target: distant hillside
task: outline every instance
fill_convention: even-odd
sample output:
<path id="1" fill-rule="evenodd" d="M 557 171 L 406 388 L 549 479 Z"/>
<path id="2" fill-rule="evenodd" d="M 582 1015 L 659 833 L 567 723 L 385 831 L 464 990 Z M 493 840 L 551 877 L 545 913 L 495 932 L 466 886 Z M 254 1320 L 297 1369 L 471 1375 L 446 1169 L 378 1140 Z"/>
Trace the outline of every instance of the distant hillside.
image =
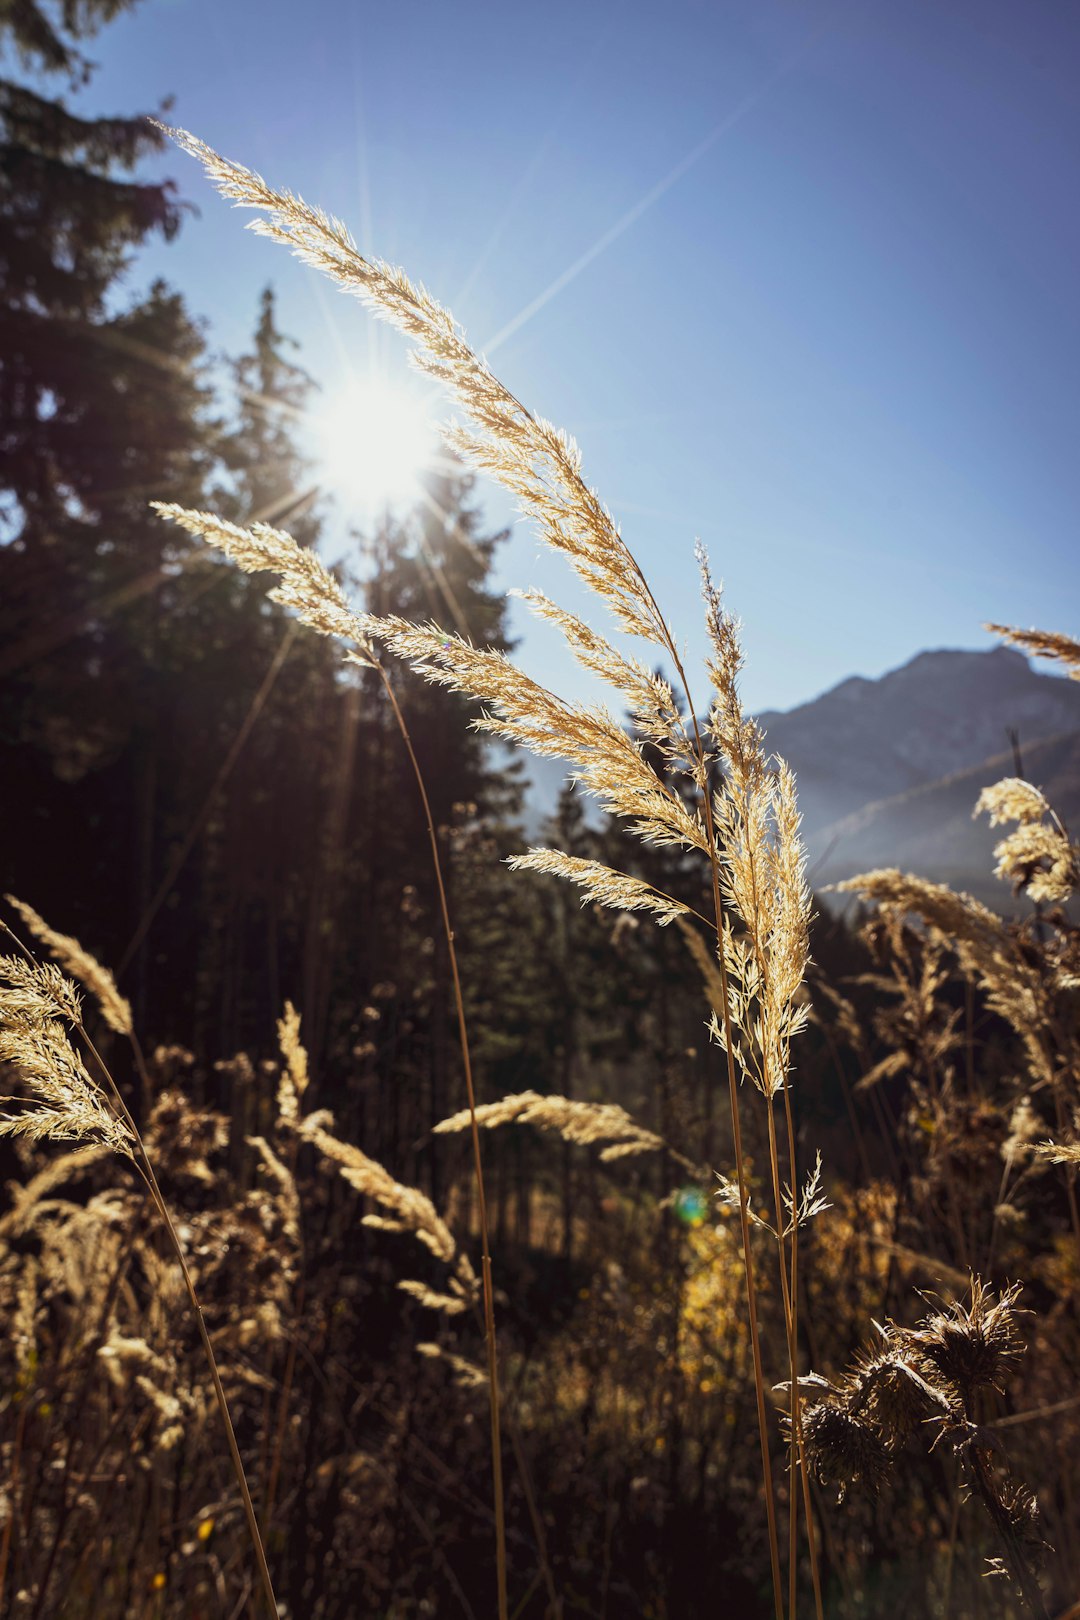
<path id="1" fill-rule="evenodd" d="M 854 678 L 790 712 L 761 715 L 770 748 L 785 757 L 796 771 L 813 884 L 818 888 L 876 866 L 896 866 L 966 890 L 999 910 L 1012 909 L 1008 888 L 993 879 L 992 847 L 1001 835 L 971 813 L 981 788 L 1015 772 L 1009 732 L 1018 735 L 1025 776 L 1040 786 L 1067 823 L 1080 824 L 1080 683 L 1035 673 L 1022 653 L 1000 647 L 986 652 L 938 651 L 919 654 L 906 665 L 874 681 Z"/>
<path id="2" fill-rule="evenodd" d="M 873 804 L 815 834 L 811 843 L 812 883 L 817 888 L 874 867 L 896 866 L 964 890 L 998 911 L 1014 910 L 1008 887 L 993 877 L 993 847 L 1006 829 L 991 829 L 985 815 L 973 820 L 972 811 L 981 789 L 1014 772 L 1011 750 L 944 779 Z M 1023 749 L 1025 775 L 1042 788 L 1047 798 L 1074 830 L 1080 821 L 1080 730 L 1030 744 Z M 1030 910 L 1030 902 L 1022 900 L 1014 904 Z"/>
<path id="3" fill-rule="evenodd" d="M 1004 647 L 983 652 L 939 651 L 921 653 L 900 668 L 874 681 L 854 676 L 817 699 L 784 713 L 768 712 L 757 717 L 767 732 L 769 749 L 784 757 L 796 772 L 807 840 L 821 848 L 818 833 L 869 805 L 951 777 L 1009 750 L 1008 730 L 1017 731 L 1026 767 L 1030 744 L 1080 729 L 1080 683 L 1034 673 L 1024 655 Z"/>
<path id="4" fill-rule="evenodd" d="M 874 680 L 854 676 L 821 696 L 787 712 L 769 711 L 758 717 L 767 734 L 767 749 L 784 757 L 795 770 L 812 881 L 816 889 L 876 866 L 897 866 L 968 891 L 1000 910 L 1012 909 L 1008 888 L 993 878 L 992 848 L 1002 833 L 971 817 L 980 789 L 1015 771 L 1009 733 L 1018 736 L 1025 775 L 1039 786 L 1075 833 L 1080 827 L 1080 682 L 1035 673 L 1023 653 L 1001 647 L 983 652 L 942 650 L 919 653 L 902 667 Z M 535 835 L 555 804 L 565 769 L 559 762 L 530 760 L 529 834 Z"/>

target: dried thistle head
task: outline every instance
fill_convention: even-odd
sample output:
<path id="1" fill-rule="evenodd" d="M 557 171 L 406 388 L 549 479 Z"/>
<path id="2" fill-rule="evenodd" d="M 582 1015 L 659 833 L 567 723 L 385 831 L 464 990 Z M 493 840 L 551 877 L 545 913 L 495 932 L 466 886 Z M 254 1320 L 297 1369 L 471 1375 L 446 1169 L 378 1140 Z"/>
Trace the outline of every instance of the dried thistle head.
<path id="1" fill-rule="evenodd" d="M 876 1495 L 887 1475 L 890 1463 L 889 1453 L 880 1433 L 872 1423 L 852 1412 L 842 1400 L 832 1397 L 804 1408 L 801 1421 L 807 1460 L 814 1475 L 821 1484 L 838 1486 L 838 1503 L 843 1503 L 851 1486 L 862 1485 L 870 1495 Z"/>
<path id="2" fill-rule="evenodd" d="M 972 1276 L 969 1303 L 955 1302 L 923 1319 L 914 1330 L 897 1330 L 901 1342 L 915 1351 L 927 1379 L 934 1383 L 942 1381 L 958 1396 L 965 1409 L 978 1388 L 992 1388 L 1000 1392 L 1025 1349 L 1018 1331 L 1015 1304 L 1023 1285 L 1009 1285 L 995 1301 L 992 1290 L 977 1277 Z"/>
<path id="3" fill-rule="evenodd" d="M 1000 1501 L 1013 1532 L 1029 1556 L 1033 1556 L 1038 1561 L 1046 1553 L 1053 1551 L 1042 1534 L 1042 1518 L 1037 1498 L 1033 1492 L 1020 1481 L 1011 1478 L 1000 1487 Z"/>
<path id="4" fill-rule="evenodd" d="M 890 1452 L 897 1450 L 914 1434 L 927 1415 L 928 1407 L 938 1405 L 933 1392 L 887 1328 L 884 1346 L 864 1352 L 857 1360 L 845 1381 L 844 1394 L 850 1408 L 862 1413 L 873 1422 Z"/>

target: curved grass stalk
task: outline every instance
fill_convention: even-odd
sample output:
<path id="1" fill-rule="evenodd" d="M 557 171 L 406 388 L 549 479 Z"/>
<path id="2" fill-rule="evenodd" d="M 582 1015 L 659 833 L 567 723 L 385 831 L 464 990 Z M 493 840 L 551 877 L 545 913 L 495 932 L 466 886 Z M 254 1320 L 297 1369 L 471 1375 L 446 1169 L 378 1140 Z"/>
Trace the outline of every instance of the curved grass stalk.
<path id="1" fill-rule="evenodd" d="M 105 1082 L 106 1091 L 101 1094 L 117 1124 L 111 1145 L 128 1157 L 146 1186 L 180 1268 L 209 1369 L 216 1403 L 224 1426 L 230 1457 L 240 1494 L 268 1614 L 276 1620 L 279 1612 L 245 1471 L 217 1363 L 183 1247 L 140 1132 L 109 1069 L 87 1033 L 78 1010 L 77 998 L 72 991 L 57 1008 L 80 1036 Z M 65 1121 L 54 1107 L 49 1114 L 61 1134 L 77 1134 L 88 1126 L 81 1121 L 77 1107 Z M 1 919 L 0 927 L 33 965 L 36 958 Z M 39 1134 L 53 1134 L 47 1128 Z M 87 1124 L 93 1131 L 93 1118 Z"/>
<path id="2" fill-rule="evenodd" d="M 159 514 L 216 547 L 247 573 L 269 571 L 278 574 L 280 582 L 268 595 L 297 613 L 298 620 L 321 634 L 339 638 L 350 644 L 347 660 L 377 673 L 390 706 L 417 784 L 425 818 L 451 972 L 468 1105 L 472 1124 L 473 1154 L 481 1232 L 483 1305 L 487 1349 L 496 1549 L 498 1620 L 508 1620 L 506 1540 L 493 1284 L 486 1199 L 469 1040 L 456 947 L 434 821 L 424 779 L 404 715 L 383 664 L 368 635 L 365 622 L 349 605 L 340 584 L 313 551 L 300 547 L 290 535 L 258 522 L 248 530 L 209 514 L 155 501 L 152 505 Z"/>
<path id="3" fill-rule="evenodd" d="M 494 1316 L 494 1295 L 486 1198 L 469 1040 L 458 962 L 434 820 L 423 776 L 405 719 L 381 660 L 375 665 L 391 707 L 412 767 L 423 806 L 439 897 L 440 911 L 448 950 L 466 1087 L 477 1194 L 481 1243 L 483 1313 L 487 1360 L 496 1541 L 498 1620 L 508 1620 L 506 1534 L 500 1423 L 497 1346 Z"/>
<path id="4" fill-rule="evenodd" d="M 352 614 L 337 586 L 334 602 L 313 582 L 320 564 L 306 557 L 304 578 L 288 579 L 276 595 L 318 628 L 362 642 L 374 635 L 431 680 L 468 693 L 487 705 L 478 726 L 544 756 L 570 760 L 584 788 L 648 842 L 698 849 L 709 862 L 728 1082 L 775 1610 L 783 1620 L 783 1599 L 733 1032 L 727 949 L 729 930 L 724 890 L 730 876 L 708 782 L 712 752 L 706 748 L 679 650 L 642 570 L 603 505 L 581 476 L 580 452 L 567 436 L 530 412 L 473 351 L 452 316 L 399 269 L 364 257 L 344 226 L 289 192 L 273 190 L 260 176 L 228 160 L 185 131 L 167 131 L 200 162 L 223 195 L 262 214 L 251 227 L 288 247 L 414 341 L 413 363 L 448 389 L 472 425 L 444 430 L 451 447 L 514 494 L 546 540 L 603 599 L 622 630 L 645 639 L 672 661 L 690 718 L 684 721 L 671 686 L 636 660 L 625 658 L 582 621 L 543 599 L 532 604 L 561 627 L 577 659 L 620 690 L 641 733 L 695 784 L 700 808 L 689 812 L 678 794 L 657 777 L 607 710 L 565 703 L 514 668 L 506 658 L 437 628 Z M 747 741 L 734 698 L 737 645 L 732 634 L 722 647 L 718 631 L 729 627 L 705 572 L 705 596 L 718 659 L 711 667 L 723 721 L 732 717 L 739 746 Z M 793 1459 L 799 1446 L 796 1334 L 797 1240 L 792 1244 L 790 1273 L 780 1235 L 779 1255 L 793 1393 Z M 261 525 L 243 540 L 252 557 L 244 563 L 235 530 L 223 545 L 246 566 L 278 566 L 283 537 Z M 783 1228 L 778 1151 L 770 1105 L 770 1151 L 780 1232 Z M 800 903 L 801 874 L 788 867 L 787 924 Z M 205 518 L 163 507 L 163 513 L 205 533 Z M 808 1507 L 808 1532 L 818 1614 L 821 1604 L 813 1529 Z M 777 1003 L 792 1029 L 790 971 Z M 619 874 L 593 875 L 594 899 Z M 656 901 L 639 894 L 631 909 L 656 909 Z M 789 1161 L 795 1161 L 788 1108 Z M 792 1540 L 792 1610 L 794 1614 L 794 1544 Z"/>

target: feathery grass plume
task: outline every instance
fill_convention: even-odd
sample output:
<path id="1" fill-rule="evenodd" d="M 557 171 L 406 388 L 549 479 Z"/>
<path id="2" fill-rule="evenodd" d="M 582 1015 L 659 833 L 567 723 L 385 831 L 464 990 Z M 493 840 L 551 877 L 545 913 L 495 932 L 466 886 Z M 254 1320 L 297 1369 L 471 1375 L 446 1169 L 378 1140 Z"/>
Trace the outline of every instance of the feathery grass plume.
<path id="1" fill-rule="evenodd" d="M 1063 664 L 1070 678 L 1080 680 L 1080 643 L 1060 633 L 1042 631 L 1035 629 L 1026 630 L 988 622 L 984 628 L 1034 656 L 1054 660 Z"/>
<path id="2" fill-rule="evenodd" d="M 919 916 L 932 937 L 954 951 L 964 973 L 984 989 L 989 1006 L 1011 1025 L 1023 1043 L 1032 1077 L 1040 1084 L 1053 1085 L 1056 1072 L 1055 1061 L 1047 1046 L 1044 1031 L 1052 1022 L 1049 998 L 1053 987 L 1020 949 L 1005 922 L 972 897 L 919 877 L 902 874 L 896 869 L 881 869 L 856 876 L 835 885 L 836 891 L 856 893 L 873 902 L 886 914 Z"/>
<path id="3" fill-rule="evenodd" d="M 46 946 L 62 967 L 93 995 L 107 1024 L 117 1033 L 130 1037 L 134 1031 L 130 1004 L 119 992 L 111 972 L 100 964 L 76 939 L 53 930 L 31 906 L 9 894 L 4 897 L 22 919 L 29 931 Z"/>
<path id="4" fill-rule="evenodd" d="M 134 1137 L 128 1125 L 114 1112 L 100 1086 L 92 1078 L 71 1042 L 66 1025 L 80 1025 L 81 1008 L 75 987 L 55 966 L 9 957 L 0 957 L 0 1062 L 12 1065 L 32 1093 L 33 1105 L 18 1113 L 0 1116 L 0 1135 L 22 1135 L 33 1141 L 48 1138 L 96 1143 L 132 1159 Z"/>
<path id="5" fill-rule="evenodd" d="M 449 1285 L 454 1297 L 449 1308 L 456 1311 L 462 1308 L 461 1302 L 477 1304 L 480 1296 L 480 1283 L 466 1254 L 458 1248 L 455 1239 L 429 1199 L 417 1189 L 405 1186 L 358 1148 L 333 1136 L 325 1125 L 326 1112 L 306 1117 L 299 1126 L 302 1138 L 311 1142 L 325 1157 L 340 1165 L 342 1177 L 358 1192 L 391 1213 L 389 1217 L 368 1214 L 362 1224 L 381 1230 L 411 1234 L 453 1272 Z M 413 1280 L 399 1282 L 398 1286 L 436 1308 L 447 1309 L 446 1296 L 438 1295 Z M 465 1129 L 469 1128 L 471 1113 L 464 1111 Z M 444 1303 L 435 1305 L 436 1298 Z"/>
<path id="6" fill-rule="evenodd" d="M 636 1153 L 665 1151 L 683 1168 L 700 1178 L 702 1169 L 675 1151 L 663 1138 L 637 1124 L 627 1112 L 617 1105 L 575 1101 L 559 1095 L 547 1095 L 526 1091 L 479 1107 L 476 1111 L 477 1123 L 485 1129 L 495 1129 L 512 1123 L 527 1124 L 558 1134 L 565 1141 L 579 1145 L 609 1144 L 600 1155 L 601 1160 L 609 1161 Z M 468 1111 L 463 1111 L 436 1124 L 433 1129 L 436 1134 L 458 1133 L 469 1128 L 470 1118 Z"/>
<path id="7" fill-rule="evenodd" d="M 169 1376 L 174 1370 L 170 1363 L 152 1349 L 144 1338 L 123 1334 L 114 1320 L 109 1326 L 107 1336 L 97 1351 L 97 1356 L 107 1368 L 110 1377 L 117 1388 L 123 1388 L 127 1381 L 127 1371 L 131 1368 L 149 1369 L 161 1376 Z"/>
<path id="8" fill-rule="evenodd" d="M 647 882 L 608 867 L 597 861 L 571 856 L 555 849 L 533 848 L 524 854 L 510 858 L 506 864 L 513 870 L 530 870 L 567 879 L 584 890 L 582 904 L 595 903 L 614 909 L 630 912 L 645 912 L 654 916 L 661 927 L 692 912 L 690 908 Z"/>
<path id="9" fill-rule="evenodd" d="M 154 1449 L 157 1454 L 166 1454 L 174 1450 L 184 1437 L 184 1406 L 178 1397 L 163 1390 L 144 1374 L 136 1374 L 135 1384 L 148 1400 L 155 1414 Z"/>
<path id="10" fill-rule="evenodd" d="M 582 478 L 580 452 L 567 435 L 528 411 L 471 349 L 452 316 L 399 269 L 363 257 L 345 226 L 288 191 L 274 191 L 256 174 L 224 158 L 189 133 L 159 125 L 202 164 L 219 191 L 240 206 L 260 209 L 269 217 L 252 222 L 250 228 L 289 247 L 298 258 L 320 270 L 417 343 L 414 361 L 420 370 L 442 382 L 471 419 L 474 428 L 448 430 L 447 440 L 466 460 L 498 479 L 519 500 L 522 510 L 535 519 L 546 541 L 565 555 L 581 577 L 607 599 L 620 626 L 668 649 L 672 635 L 609 513 Z"/>
<path id="11" fill-rule="evenodd" d="M 308 1059 L 307 1051 L 300 1040 L 300 1016 L 291 1001 L 286 1001 L 284 1013 L 277 1026 L 279 1046 L 284 1065 L 279 1085 L 277 1101 L 280 1121 L 285 1125 L 295 1127 L 300 1117 L 300 1107 L 309 1082 Z"/>
<path id="12" fill-rule="evenodd" d="M 787 1186 L 783 1192 L 783 1202 L 789 1216 L 789 1224 L 784 1235 L 790 1235 L 796 1225 L 803 1226 L 831 1207 L 821 1183 L 822 1167 L 822 1155 L 818 1149 L 813 1169 L 807 1174 L 802 1191 L 797 1200 L 791 1188 Z"/>
<path id="13" fill-rule="evenodd" d="M 1071 1165 L 1080 1165 L 1080 1141 L 1062 1143 L 1050 1141 L 1045 1141 L 1037 1144 L 1036 1151 L 1051 1163 Z"/>
<path id="14" fill-rule="evenodd" d="M 509 592 L 524 601 L 538 616 L 557 626 L 578 663 L 614 688 L 622 698 L 638 735 L 651 743 L 670 766 L 688 771 L 701 789 L 705 790 L 703 762 L 688 732 L 669 680 L 637 659 L 623 653 L 578 616 L 560 607 L 537 589 Z"/>
<path id="15" fill-rule="evenodd" d="M 1007 777 L 982 790 L 974 808 L 973 817 L 983 813 L 988 815 L 991 828 L 1013 822 L 1025 825 L 1041 821 L 1051 810 L 1042 792 L 1030 782 L 1018 777 Z"/>
<path id="16" fill-rule="evenodd" d="M 988 813 L 991 827 L 1017 822 L 1018 826 L 995 846 L 995 876 L 1011 883 L 1015 894 L 1025 888 L 1033 901 L 1065 902 L 1080 882 L 1080 848 L 1070 842 L 1063 826 L 1038 788 L 1020 778 L 1010 777 L 984 789 L 977 800 L 973 815 Z"/>
<path id="17" fill-rule="evenodd" d="M 271 572 L 279 575 L 281 583 L 268 592 L 269 598 L 294 611 L 301 622 L 322 634 L 351 642 L 354 662 L 374 664 L 373 652 L 360 618 L 349 605 L 341 585 L 313 549 L 302 547 L 286 532 L 258 522 L 246 529 L 206 512 L 188 509 L 173 503 L 156 501 L 149 503 L 160 517 L 176 524 L 224 554 L 246 573 Z"/>
<path id="18" fill-rule="evenodd" d="M 479 648 L 433 624 L 418 625 L 394 615 L 364 617 L 367 629 L 428 680 L 482 701 L 487 711 L 474 727 L 519 745 L 540 756 L 571 761 L 583 790 L 596 797 L 608 813 L 631 821 L 631 830 L 649 844 L 710 851 L 705 825 L 655 773 L 643 756 L 642 745 L 634 741 L 603 706 L 567 702 L 524 674 L 501 651 Z"/>
<path id="19" fill-rule="evenodd" d="M 736 1213 L 740 1212 L 743 1202 L 743 1193 L 738 1182 L 721 1172 L 714 1172 L 717 1184 L 716 1199 L 722 1207 Z M 768 1233 L 775 1239 L 777 1234 L 775 1226 L 769 1221 L 760 1216 L 752 1206 L 752 1195 L 748 1192 L 745 1197 L 745 1205 L 747 1217 L 750 1224 Z"/>
<path id="20" fill-rule="evenodd" d="M 746 1040 L 756 1036 L 757 1053 L 750 1063 L 752 1077 L 769 1098 L 786 1088 L 790 1071 L 790 1041 L 808 1022 L 809 1004 L 801 995 L 809 959 L 810 892 L 806 880 L 793 773 L 782 760 L 770 769 L 760 728 L 743 711 L 737 685 L 743 661 L 736 620 L 724 608 L 702 547 L 698 551 L 710 644 L 708 667 L 714 693 L 708 728 L 725 774 L 713 798 L 713 813 L 723 852 L 721 870 L 725 899 L 748 932 L 744 941 L 728 929 L 723 940 L 734 1019 Z"/>
<path id="21" fill-rule="evenodd" d="M 801 1228 L 832 1206 L 827 1199 L 821 1186 L 822 1158 L 819 1150 L 813 1170 L 807 1175 L 802 1192 L 797 1200 L 793 1197 L 790 1186 L 784 1186 L 781 1195 L 783 1208 L 787 1211 L 788 1218 L 782 1229 L 784 1238 L 791 1237 L 797 1226 Z M 716 1172 L 717 1191 L 715 1197 L 724 1208 L 737 1212 L 740 1207 L 740 1190 L 737 1182 L 720 1172 Z M 749 1195 L 746 1202 L 751 1223 L 770 1234 L 775 1240 L 778 1236 L 777 1226 L 759 1215 L 751 1208 Z M 790 1382 L 775 1387 L 790 1388 Z"/>

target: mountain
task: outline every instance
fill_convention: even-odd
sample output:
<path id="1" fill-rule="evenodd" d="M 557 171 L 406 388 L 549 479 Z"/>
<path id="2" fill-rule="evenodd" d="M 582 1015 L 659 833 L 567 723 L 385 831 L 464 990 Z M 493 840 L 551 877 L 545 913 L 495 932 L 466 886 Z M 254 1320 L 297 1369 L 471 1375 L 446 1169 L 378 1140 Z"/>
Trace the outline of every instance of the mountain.
<path id="1" fill-rule="evenodd" d="M 771 712 L 757 716 L 768 737 L 768 748 L 785 758 L 796 773 L 806 833 L 809 838 L 868 804 L 903 794 L 966 770 L 1009 750 L 1009 731 L 1017 733 L 1025 756 L 1031 743 L 1080 728 L 1080 683 L 1035 673 L 1022 653 L 1002 647 L 983 652 L 941 650 L 920 653 L 906 664 L 874 681 L 854 676 L 813 701 L 783 713 Z"/>
<path id="2" fill-rule="evenodd" d="M 784 757 L 795 770 L 812 881 L 816 889 L 874 867 L 897 866 L 968 891 L 1001 911 L 1013 909 L 1008 889 L 993 877 L 992 847 L 1003 834 L 971 814 L 981 788 L 1016 772 L 1011 737 L 1017 737 L 1025 775 L 1043 789 L 1050 803 L 1075 831 L 1080 829 L 1080 682 L 1036 673 L 1022 653 L 1000 646 L 988 651 L 939 650 L 923 652 L 879 679 L 851 677 L 819 697 L 785 712 L 769 711 L 757 716 L 767 735 L 766 748 Z M 526 812 L 529 837 L 535 837 L 554 808 L 566 768 L 558 761 L 529 760 L 532 785 Z"/>
<path id="3" fill-rule="evenodd" d="M 971 814 L 981 788 L 1016 772 L 1011 736 L 1017 737 L 1025 776 L 1037 784 L 1067 823 L 1080 823 L 1080 683 L 1035 673 L 1023 654 L 1003 647 L 984 652 L 945 650 L 925 652 L 877 680 L 853 677 L 816 699 L 784 713 L 770 712 L 757 717 L 767 733 L 767 747 L 784 757 L 795 769 L 813 882 L 816 888 L 877 866 L 897 866 L 969 891 L 998 909 L 1011 909 L 1008 889 L 993 878 L 992 847 L 1002 834 Z"/>
<path id="4" fill-rule="evenodd" d="M 963 890 L 999 912 L 1029 911 L 1031 903 L 1025 899 L 1013 900 L 1006 885 L 993 877 L 993 847 L 1009 828 L 991 828 L 985 815 L 973 820 L 972 811 L 981 790 L 1015 771 L 1011 749 L 959 773 L 868 806 L 820 831 L 811 841 L 811 882 L 819 891 L 827 885 L 875 867 L 895 866 Z M 1050 804 L 1074 830 L 1080 822 L 1080 730 L 1032 743 L 1023 750 L 1024 775 L 1041 787 Z"/>

